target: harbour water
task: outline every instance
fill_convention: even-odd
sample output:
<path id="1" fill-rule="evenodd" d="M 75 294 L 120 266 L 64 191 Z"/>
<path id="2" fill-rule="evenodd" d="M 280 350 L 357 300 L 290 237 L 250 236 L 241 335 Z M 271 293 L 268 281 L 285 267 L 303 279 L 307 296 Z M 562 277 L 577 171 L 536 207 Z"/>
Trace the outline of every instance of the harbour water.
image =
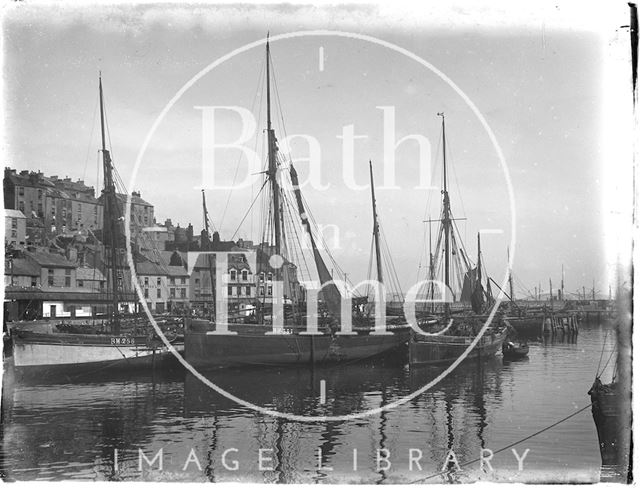
<path id="1" fill-rule="evenodd" d="M 615 334 L 610 324 L 583 324 L 577 337 L 530 342 L 529 358 L 514 362 L 504 362 L 500 354 L 490 360 L 465 362 L 430 390 L 392 410 L 352 420 L 307 423 L 266 416 L 221 396 L 190 374 L 181 370 L 114 377 L 99 373 L 51 379 L 17 379 L 6 366 L 3 390 L 3 413 L 2 472 L 6 478 L 16 480 L 149 480 L 366 483 L 427 483 L 488 481 L 595 482 L 599 479 L 600 459 L 596 432 L 589 407 L 549 430 L 517 443 L 590 404 L 587 393 L 600 362 L 607 365 L 603 380 L 610 381 L 614 360 Z M 245 400 L 270 409 L 302 415 L 343 415 L 378 407 L 412 393 L 437 375 L 442 368 L 411 369 L 399 360 L 370 361 L 323 368 L 260 368 L 206 373 L 212 382 Z M 453 455 L 462 469 L 452 474 L 442 474 L 442 467 Z M 140 452 L 151 461 L 160 451 L 163 464 L 149 467 Z M 326 384 L 326 399 L 320 399 L 320 381 Z M 490 468 L 477 460 L 491 455 Z"/>

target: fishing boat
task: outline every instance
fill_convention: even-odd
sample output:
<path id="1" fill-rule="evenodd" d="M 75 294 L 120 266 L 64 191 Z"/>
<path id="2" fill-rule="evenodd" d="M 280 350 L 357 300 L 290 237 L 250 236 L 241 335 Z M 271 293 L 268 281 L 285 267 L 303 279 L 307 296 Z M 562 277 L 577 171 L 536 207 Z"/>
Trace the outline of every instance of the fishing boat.
<path id="1" fill-rule="evenodd" d="M 426 294 L 431 304 L 431 316 L 419 324 L 423 330 L 432 335 L 424 335 L 412 330 L 409 345 L 409 360 L 411 365 L 445 364 L 453 362 L 469 348 L 489 318 L 483 314 L 491 304 L 490 282 L 487 278 L 487 289 L 483 289 L 480 237 L 478 233 L 478 254 L 476 266 L 472 267 L 471 262 L 463 246 L 452 215 L 448 190 L 446 152 L 445 121 L 444 113 L 438 113 L 442 120 L 443 170 L 442 204 L 438 235 L 435 253 L 431 253 L 431 238 L 429 245 L 429 283 Z M 507 328 L 497 320 L 487 328 L 465 359 L 483 358 L 496 355 L 507 335 Z M 451 277 L 452 265 L 457 267 L 457 272 L 453 276 L 464 277 L 458 282 L 461 301 L 470 305 L 453 314 L 449 298 L 454 296 Z M 436 310 L 434 304 L 436 290 L 433 282 L 439 274 L 442 270 L 444 290 L 437 290 L 444 303 L 442 310 Z"/>
<path id="2" fill-rule="evenodd" d="M 601 379 L 607 364 L 600 371 L 600 366 L 593 383 L 587 394 L 591 397 L 592 414 L 596 428 L 602 463 L 601 481 L 629 482 L 631 474 L 631 423 L 632 419 L 631 400 L 631 342 L 632 336 L 631 331 L 630 300 L 623 298 L 623 293 L 620 293 L 618 318 L 616 330 L 616 345 L 617 357 L 611 381 L 607 384 Z"/>
<path id="3" fill-rule="evenodd" d="M 255 323 L 241 323 L 217 320 L 197 319 L 187 319 L 185 327 L 185 359 L 195 367 L 206 368 L 259 365 L 326 363 L 362 359 L 392 352 L 404 356 L 409 335 L 409 326 L 401 319 L 395 318 L 392 323 L 383 323 L 383 331 L 363 310 L 363 300 L 354 300 L 346 278 L 339 288 L 324 260 L 318 240 L 322 238 L 315 230 L 310 209 L 303 199 L 296 170 L 280 153 L 271 117 L 271 60 L 269 39 L 266 43 L 266 107 L 267 165 L 262 189 L 268 193 L 264 234 L 270 241 L 258 247 L 258 253 L 268 253 L 267 259 L 257 259 L 262 268 L 255 271 L 273 276 L 274 290 L 282 289 L 282 296 L 273 295 L 268 301 L 263 293 L 255 302 Z M 317 301 L 305 299 L 309 294 L 297 286 L 297 265 L 292 261 L 303 251 L 301 246 L 304 235 L 300 237 L 292 225 L 301 226 L 301 233 L 306 234 L 314 270 L 321 287 Z M 376 239 L 377 258 L 380 263 L 379 238 L 374 196 L 374 235 Z M 382 314 L 385 322 L 386 314 L 383 306 L 376 304 L 376 314 Z M 333 268 L 343 277 L 339 266 L 322 246 L 332 260 Z M 351 314 L 352 324 L 346 325 L 345 314 Z M 285 217 L 297 214 L 298 218 L 285 222 Z M 225 269 L 216 269 L 215 273 L 227 273 Z M 309 323 L 316 318 L 318 322 L 308 328 Z M 345 300 L 350 302 L 351 306 L 342 307 Z M 217 279 L 212 272 L 211 283 Z M 382 279 L 379 274 L 378 279 L 382 287 Z M 276 309 L 282 304 L 282 312 Z M 230 333 L 219 333 L 224 329 Z"/>
<path id="4" fill-rule="evenodd" d="M 527 344 L 523 344 L 517 345 L 511 341 L 507 341 L 502 344 L 502 354 L 505 359 L 521 359 L 527 357 L 529 352 L 529 347 Z"/>
<path id="5" fill-rule="evenodd" d="M 633 284 L 630 289 L 622 285 L 623 280 L 632 280 L 631 272 L 626 271 L 621 265 L 618 271 L 618 279 L 616 333 L 616 349 L 617 355 L 611 383 L 603 383 L 602 378 L 608 362 L 600 369 L 599 363 L 594 382 L 588 392 L 591 400 L 592 415 L 596 427 L 602 462 L 600 482 L 614 482 L 631 484 L 633 480 L 632 396 L 633 356 L 632 338 L 633 332 Z M 633 3 L 629 3 L 632 65 L 633 108 L 636 115 L 638 34 L 638 23 L 637 6 Z M 601 361 L 605 350 L 603 345 Z"/>
<path id="6" fill-rule="evenodd" d="M 154 333 L 149 323 L 123 314 L 121 310 L 131 304 L 131 294 L 123 290 L 126 272 L 121 209 L 118 202 L 110 152 L 106 147 L 105 134 L 105 119 L 102 81 L 99 77 L 99 98 L 101 129 L 101 147 L 104 182 L 103 196 L 104 208 L 102 239 L 105 251 L 105 265 L 108 270 L 107 291 L 107 316 L 93 324 L 86 323 L 81 325 L 62 319 L 41 323 L 36 327 L 16 327 L 11 330 L 13 345 L 13 356 L 14 366 L 25 372 L 32 372 L 89 367 L 95 370 L 105 368 L 136 368 L 154 366 L 173 358 L 172 354 Z M 178 345 L 179 338 L 176 334 L 172 339 Z"/>

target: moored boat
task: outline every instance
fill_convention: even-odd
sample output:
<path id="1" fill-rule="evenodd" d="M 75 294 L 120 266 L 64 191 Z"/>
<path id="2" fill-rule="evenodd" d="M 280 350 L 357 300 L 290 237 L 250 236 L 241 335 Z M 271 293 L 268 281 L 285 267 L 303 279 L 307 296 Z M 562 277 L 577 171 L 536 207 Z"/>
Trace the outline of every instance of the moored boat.
<path id="1" fill-rule="evenodd" d="M 295 330 L 287 326 L 285 334 L 267 335 L 271 328 L 258 325 L 246 325 L 230 324 L 228 330 L 238 335 L 215 335 L 207 334 L 215 329 L 214 323 L 203 320 L 192 320 L 185 334 L 185 358 L 193 367 L 211 368 L 258 365 L 303 364 L 318 364 L 358 360 L 395 352 L 401 355 L 406 354 L 405 348 L 409 337 L 409 331 L 407 326 L 388 327 L 392 334 L 388 335 L 374 335 L 370 329 L 356 331 L 355 335 L 337 335 L 327 330 L 319 335 L 304 334 L 304 330 Z"/>
<path id="2" fill-rule="evenodd" d="M 507 328 L 494 317 L 493 322 L 487 326 L 486 321 L 490 317 L 480 314 L 491 306 L 492 298 L 489 291 L 489 280 L 487 280 L 487 292 L 483 287 L 480 235 L 478 233 L 478 253 L 476 265 L 472 267 L 471 262 L 465 251 L 458 243 L 461 238 L 454 225 L 455 220 L 452 216 L 448 188 L 446 154 L 445 122 L 444 113 L 438 113 L 442 120 L 443 174 L 442 205 L 436 250 L 432 253 L 430 239 L 429 273 L 426 294 L 434 309 L 436 271 L 443 264 L 443 290 L 439 290 L 440 297 L 444 303 L 443 313 L 439 315 L 432 310 L 435 320 L 431 319 L 423 320 L 421 327 L 429 336 L 412 331 L 409 347 L 409 365 L 445 364 L 453 362 L 472 346 L 478 335 L 482 334 L 474 346 L 467 354 L 466 359 L 491 357 L 496 354 L 507 336 Z M 460 292 L 461 303 L 469 304 L 471 309 L 458 314 L 452 313 L 450 297 L 454 296 L 452 288 L 452 276 L 464 276 Z M 452 266 L 457 269 L 452 273 Z"/>
<path id="3" fill-rule="evenodd" d="M 224 310 L 222 317 L 217 312 L 215 320 L 187 319 L 185 330 L 185 359 L 192 365 L 203 369 L 234 366 L 320 363 L 359 360 L 395 351 L 401 355 L 406 355 L 406 346 L 409 336 L 409 326 L 399 317 L 387 321 L 386 308 L 380 294 L 374 308 L 369 306 L 349 288 L 346 277 L 339 287 L 323 258 L 317 230 L 312 227 L 313 218 L 302 196 L 297 173 L 293 165 L 281 156 L 271 119 L 270 58 L 269 42 L 267 38 L 266 47 L 266 104 L 267 166 L 264 172 L 266 178 L 261 190 L 270 193 L 265 200 L 268 204 L 262 235 L 270 241 L 258 246 L 258 252 L 266 258 L 257 261 L 257 269 L 250 269 L 251 273 L 273 276 L 273 294 L 259 293 L 252 307 L 251 323 L 234 323 L 225 319 L 229 310 Z M 305 250 L 313 255 L 308 261 L 315 265 L 315 276 L 309 276 L 309 281 L 318 281 L 321 287 L 317 297 L 309 298 L 309 293 L 298 284 L 297 266 L 301 260 L 307 266 Z M 373 188 L 373 174 L 371 169 L 374 230 L 378 268 L 378 283 L 383 290 L 377 218 Z M 209 262 L 209 279 L 214 287 L 218 277 L 223 284 L 226 271 L 217 264 L 215 272 L 212 258 Z M 382 317 L 384 332 L 370 314 L 375 309 Z M 319 323 L 308 332 L 306 327 L 313 317 Z M 333 261 L 334 269 L 338 276 L 346 276 Z M 346 324 L 345 314 L 350 314 L 354 325 Z M 204 219 L 208 223 L 206 204 L 203 199 Z M 242 261 L 246 263 L 248 253 L 240 253 Z M 299 219 L 291 219 L 297 212 Z M 278 312 L 276 305 L 283 307 Z"/>
<path id="4" fill-rule="evenodd" d="M 413 333 L 410 343 L 409 354 L 411 365 L 432 365 L 452 363 L 466 351 L 476 337 L 468 334 L 459 336 L 451 335 L 437 335 L 426 337 Z M 466 355 L 465 360 L 487 358 L 496 355 L 507 336 L 507 330 L 503 327 L 495 328 L 489 327 L 472 350 Z"/>
<path id="5" fill-rule="evenodd" d="M 517 346 L 514 342 L 509 341 L 502 344 L 502 354 L 505 359 L 521 359 L 527 357 L 529 352 L 529 346 L 526 344 L 521 344 Z"/>
<path id="6" fill-rule="evenodd" d="M 63 320 L 41 321 L 36 325 L 25 324 L 11 328 L 14 364 L 17 368 L 31 371 L 88 367 L 97 368 L 106 367 L 113 368 L 154 366 L 174 357 L 171 352 L 154 334 L 151 326 L 146 319 L 141 321 L 136 318 L 129 320 L 121 313 L 121 303 L 129 303 L 131 294 L 122 290 L 126 266 L 124 262 L 122 217 L 117 198 L 110 152 L 106 147 L 105 134 L 105 120 L 102 81 L 100 77 L 99 84 L 99 98 L 102 144 L 101 150 L 104 181 L 104 226 L 101 237 L 106 251 L 105 265 L 109 272 L 107 282 L 108 314 L 100 319 L 100 326 L 92 327 L 90 323 L 80 326 L 71 320 L 67 323 Z M 173 337 L 177 348 L 182 349 L 177 337 Z"/>

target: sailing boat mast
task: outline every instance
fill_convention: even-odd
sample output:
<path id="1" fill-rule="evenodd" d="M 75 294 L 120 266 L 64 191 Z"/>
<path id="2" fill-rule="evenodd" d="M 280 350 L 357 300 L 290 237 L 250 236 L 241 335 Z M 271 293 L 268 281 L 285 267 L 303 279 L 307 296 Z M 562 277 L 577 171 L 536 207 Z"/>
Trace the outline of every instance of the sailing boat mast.
<path id="1" fill-rule="evenodd" d="M 433 282 L 434 278 L 434 264 L 432 248 L 432 237 L 431 220 L 429 215 L 429 278 L 430 282 L 429 286 L 430 292 L 430 311 L 433 313 L 435 309 L 434 298 L 434 286 Z"/>
<path id="2" fill-rule="evenodd" d="M 445 116 L 443 112 L 436 114 L 442 118 L 442 131 L 443 153 L 443 188 L 442 192 L 443 196 L 443 212 L 441 221 L 442 223 L 444 234 L 444 246 L 445 244 L 444 252 L 445 256 L 444 269 L 444 273 L 445 293 L 450 290 L 450 241 L 451 227 L 450 204 L 447 186 L 446 146 L 445 127 Z M 450 307 L 449 302 L 445 300 L 445 317 L 448 318 L 450 314 Z"/>
<path id="3" fill-rule="evenodd" d="M 379 283 L 383 285 L 383 276 L 382 267 L 380 246 L 379 237 L 379 225 L 378 221 L 376 204 L 374 182 L 372 166 L 371 159 L 369 162 L 370 170 L 371 192 L 372 202 L 373 220 L 374 224 L 373 229 L 375 248 L 377 269 L 377 278 Z"/>
<path id="4" fill-rule="evenodd" d="M 481 287 L 482 283 L 481 258 L 481 245 L 480 232 L 478 232 L 477 235 L 477 249 L 478 253 L 477 260 L 477 282 Z"/>
<path id="5" fill-rule="evenodd" d="M 510 256 L 509 247 L 507 247 L 507 254 L 509 270 L 509 286 L 510 300 L 515 301 L 513 285 L 512 270 L 510 260 Z"/>
<path id="6" fill-rule="evenodd" d="M 99 96 L 102 152 L 103 160 L 104 186 L 104 216 L 103 220 L 104 226 L 108 226 L 108 232 L 103 231 L 106 249 L 108 253 L 111 264 L 112 322 L 112 333 L 116 335 L 120 333 L 120 325 L 118 305 L 118 285 L 117 262 L 118 228 L 116 192 L 113 178 L 110 152 L 106 149 L 104 107 L 102 82 L 100 73 L 99 78 Z"/>
<path id="7" fill-rule="evenodd" d="M 207 251 L 213 251 L 213 237 L 210 233 L 210 228 L 209 224 L 210 220 L 206 203 L 205 193 L 203 188 L 202 193 L 202 198 L 203 214 L 204 224 L 207 242 Z M 213 257 L 208 254 L 207 259 L 211 284 L 213 317 L 216 313 L 216 299 L 215 301 L 216 294 L 215 285 L 216 287 L 215 271 L 213 263 Z"/>
<path id="8" fill-rule="evenodd" d="M 267 99 L 267 127 L 268 149 L 268 169 L 267 173 L 271 184 L 273 209 L 273 220 L 275 243 L 275 254 L 281 255 L 281 233 L 280 210 L 280 197 L 279 186 L 277 180 L 277 147 L 275 133 L 272 127 L 271 114 L 270 74 L 270 56 L 269 37 L 267 33 L 266 52 L 266 77 Z"/>

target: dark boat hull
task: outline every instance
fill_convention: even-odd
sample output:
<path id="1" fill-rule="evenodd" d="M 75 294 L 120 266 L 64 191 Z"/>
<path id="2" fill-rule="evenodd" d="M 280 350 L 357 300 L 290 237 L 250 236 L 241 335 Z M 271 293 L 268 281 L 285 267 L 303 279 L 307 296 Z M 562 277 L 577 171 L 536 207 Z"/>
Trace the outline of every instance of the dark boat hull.
<path id="1" fill-rule="evenodd" d="M 469 346 L 474 338 L 470 336 L 466 337 L 450 336 L 433 336 L 428 338 L 422 337 L 418 337 L 414 335 L 410 341 L 409 346 L 409 357 L 411 365 L 427 365 L 446 364 L 454 362 Z M 470 351 L 465 360 L 482 358 L 494 356 L 500 349 L 507 335 L 507 329 L 502 329 L 494 334 L 485 334 L 474 348 Z"/>
<path id="2" fill-rule="evenodd" d="M 229 330 L 237 332 L 237 335 L 212 335 L 205 329 L 188 330 L 185 334 L 185 359 L 196 368 L 213 368 L 258 365 L 270 365 L 326 363 L 356 360 L 375 356 L 395 351 L 399 354 L 407 354 L 401 350 L 407 343 L 409 336 L 409 327 L 397 327 L 390 335 L 377 335 L 366 332 L 360 332 L 355 335 L 304 335 L 296 332 L 274 335 L 265 335 L 263 327 L 255 326 L 252 332 L 250 327 Z"/>
<path id="3" fill-rule="evenodd" d="M 506 359 L 521 359 L 527 357 L 529 352 L 529 347 L 525 345 L 526 346 L 512 347 L 505 347 L 507 343 L 503 343 L 502 350 L 503 357 Z"/>
<path id="4" fill-rule="evenodd" d="M 630 395 L 625 396 L 619 383 L 603 384 L 597 378 L 588 393 L 592 402 L 592 414 L 597 431 L 602 462 L 603 467 L 608 479 L 601 479 L 601 481 L 609 481 L 626 482 L 630 471 L 631 449 L 630 431 L 631 423 L 631 400 Z"/>

